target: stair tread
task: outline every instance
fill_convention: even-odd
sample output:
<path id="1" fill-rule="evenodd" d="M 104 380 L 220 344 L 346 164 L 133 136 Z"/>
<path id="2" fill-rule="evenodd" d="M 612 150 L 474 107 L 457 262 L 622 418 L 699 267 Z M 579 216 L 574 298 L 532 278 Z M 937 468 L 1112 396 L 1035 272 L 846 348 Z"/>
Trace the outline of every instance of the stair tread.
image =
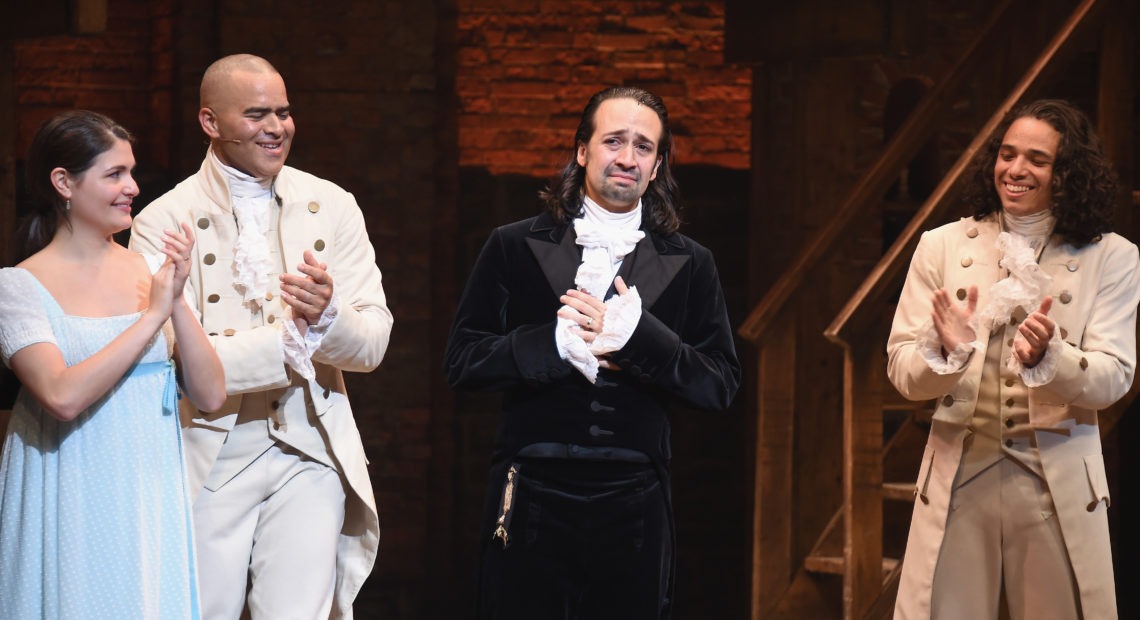
<path id="1" fill-rule="evenodd" d="M 804 568 L 810 572 L 841 575 L 844 571 L 845 563 L 843 556 L 809 555 L 804 559 Z M 899 564 L 900 560 L 896 558 L 890 558 L 884 557 L 882 560 L 882 570 L 885 577 Z"/>
<path id="2" fill-rule="evenodd" d="M 883 490 L 883 498 L 891 500 L 909 502 L 913 501 L 914 497 L 915 484 L 912 482 L 886 482 L 882 484 Z"/>

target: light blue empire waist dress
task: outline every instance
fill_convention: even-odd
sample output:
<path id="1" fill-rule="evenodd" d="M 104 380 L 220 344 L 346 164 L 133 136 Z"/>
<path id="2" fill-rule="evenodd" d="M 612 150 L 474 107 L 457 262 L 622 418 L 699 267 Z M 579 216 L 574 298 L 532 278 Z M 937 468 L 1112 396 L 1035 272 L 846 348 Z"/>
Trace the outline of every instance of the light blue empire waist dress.
<path id="1" fill-rule="evenodd" d="M 70 423 L 48 415 L 24 389 L 18 395 L 0 457 L 0 620 L 66 619 L 136 619 L 175 620 L 199 617 L 191 522 L 177 408 L 177 387 L 164 333 L 160 330 L 132 369 L 106 394 Z M 0 270 L 0 346 L 5 364 L 21 348 L 39 342 L 56 343 L 69 366 L 90 357 L 141 317 L 141 313 L 101 318 L 69 317 L 30 272 L 12 267 Z"/>

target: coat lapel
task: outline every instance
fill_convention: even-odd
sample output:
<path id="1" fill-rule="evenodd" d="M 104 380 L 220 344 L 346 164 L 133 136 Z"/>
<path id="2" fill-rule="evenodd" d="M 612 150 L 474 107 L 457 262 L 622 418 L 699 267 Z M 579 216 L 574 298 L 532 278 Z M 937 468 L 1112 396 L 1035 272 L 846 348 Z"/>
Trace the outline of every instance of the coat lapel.
<path id="1" fill-rule="evenodd" d="M 574 287 L 574 281 L 581 258 L 579 249 L 575 242 L 576 236 L 571 226 L 557 226 L 544 214 L 535 223 L 531 230 L 532 236 L 527 237 L 526 241 L 538 262 L 551 288 L 552 293 L 557 297 Z"/>
<path id="2" fill-rule="evenodd" d="M 629 286 L 636 286 L 645 308 L 651 307 L 690 259 L 689 254 L 666 254 L 667 246 L 684 247 L 672 237 L 661 238 L 649 232 L 638 243 L 634 251 L 626 257 L 618 273 Z M 544 213 L 534 224 L 526 241 L 537 260 L 553 293 L 557 296 L 574 287 L 574 279 L 581 261 L 580 249 L 575 242 L 576 236 L 572 226 L 556 224 Z M 616 292 L 612 285 L 606 295 L 607 299 Z"/>
<path id="3" fill-rule="evenodd" d="M 652 307 L 677 274 L 691 258 L 688 254 L 664 254 L 665 245 L 671 244 L 678 245 L 668 238 L 658 239 L 663 247 L 659 252 L 653 232 L 648 234 L 638 243 L 633 253 L 626 257 L 618 273 L 628 286 L 636 286 L 644 308 Z M 612 287 L 607 293 L 607 297 L 614 292 Z"/>

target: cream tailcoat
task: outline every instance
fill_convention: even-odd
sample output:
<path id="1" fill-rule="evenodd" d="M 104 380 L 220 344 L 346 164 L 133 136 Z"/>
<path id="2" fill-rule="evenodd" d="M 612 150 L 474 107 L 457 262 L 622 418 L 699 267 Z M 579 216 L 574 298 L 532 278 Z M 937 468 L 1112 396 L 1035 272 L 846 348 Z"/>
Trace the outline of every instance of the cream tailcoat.
<path id="1" fill-rule="evenodd" d="M 1054 301 L 1050 313 L 1063 340 L 1055 378 L 1046 385 L 1029 389 L 1028 406 L 1047 483 L 1052 496 L 1076 579 L 1085 618 L 1116 618 L 1115 594 L 1106 511 L 1110 502 L 1101 450 L 1097 412 L 1122 397 L 1132 385 L 1135 363 L 1135 321 L 1140 292 L 1140 262 L 1135 244 L 1111 233 L 1079 250 L 1053 237 L 1039 259 L 1040 267 L 1053 278 L 1050 292 Z M 934 574 L 945 529 L 951 491 L 976 404 L 985 351 L 975 351 L 966 367 L 956 374 L 936 375 L 919 353 L 915 337 L 931 319 L 931 293 L 941 287 L 960 300 L 971 285 L 979 288 L 979 309 L 985 306 L 990 285 L 1003 277 L 995 244 L 1000 229 L 993 215 L 980 222 L 968 217 L 924 233 L 914 254 L 888 340 L 888 376 L 902 395 L 913 400 L 938 399 L 934 419 L 917 480 L 915 504 L 894 617 L 910 619 L 929 618 Z M 990 333 L 977 333 L 977 342 L 988 343 Z"/>
<path id="2" fill-rule="evenodd" d="M 264 317 L 253 319 L 233 281 L 233 251 L 238 233 L 226 180 L 208 156 L 198 172 L 146 207 L 135 220 L 129 245 L 142 253 L 159 251 L 163 229 L 176 229 L 179 222 L 190 223 L 197 238 L 186 293 L 223 363 L 229 398 L 217 413 L 200 412 L 182 398 L 183 439 L 193 499 L 201 488 L 240 409 L 243 393 L 272 392 L 284 413 L 286 425 L 269 425 L 270 436 L 310 454 L 326 451 L 348 483 L 345 521 L 338 546 L 336 588 L 332 618 L 352 618 L 352 603 L 373 566 L 377 554 L 379 522 L 363 446 L 345 390 L 342 371 L 368 372 L 379 366 L 388 345 L 392 320 L 361 211 L 352 195 L 332 183 L 286 166 L 273 183 L 280 208 L 280 251 L 285 267 L 295 272 L 305 250 L 312 250 L 321 262 L 327 263 L 339 301 L 339 312 L 313 356 L 316 378 L 307 382 L 287 367 L 280 342 L 280 320 L 271 325 Z M 271 279 L 268 286 L 278 304 L 279 283 Z M 312 452 L 305 447 L 319 441 Z"/>

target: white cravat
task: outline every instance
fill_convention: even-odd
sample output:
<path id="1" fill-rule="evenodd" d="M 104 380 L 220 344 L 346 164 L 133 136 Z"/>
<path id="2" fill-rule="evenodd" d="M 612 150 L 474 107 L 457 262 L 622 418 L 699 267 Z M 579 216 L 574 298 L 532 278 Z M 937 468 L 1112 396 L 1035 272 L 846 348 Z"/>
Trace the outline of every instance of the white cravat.
<path id="1" fill-rule="evenodd" d="M 583 216 L 574 220 L 576 243 L 583 247 L 582 260 L 575 278 L 578 288 L 600 299 L 606 294 L 625 256 L 631 252 L 646 234 L 640 230 L 641 218 L 641 202 L 629 213 L 613 213 L 606 210 L 587 197 L 584 201 Z"/>
<path id="2" fill-rule="evenodd" d="M 634 209 L 626 213 L 614 213 L 606 210 L 586 196 L 583 205 L 583 215 L 573 221 L 577 244 L 583 247 L 582 260 L 575 278 L 575 283 L 579 289 L 599 299 L 603 299 L 625 258 L 646 234 L 640 230 L 642 207 L 640 200 Z M 556 326 L 556 341 L 561 355 L 592 382 L 597 378 L 598 366 L 596 356 L 617 350 L 629 339 L 640 318 L 641 304 L 635 289 L 631 289 L 628 295 L 613 298 L 608 302 L 604 322 L 604 332 L 596 336 L 593 346 L 587 344 L 576 330 L 578 322 L 559 317 Z"/>
<path id="3" fill-rule="evenodd" d="M 238 224 L 238 235 L 234 250 L 235 281 L 241 288 L 245 302 L 261 304 L 268 288 L 269 276 L 273 269 L 267 238 L 270 219 L 270 210 L 273 200 L 272 179 L 258 179 L 223 164 L 211 149 L 210 154 L 223 172 L 229 186 L 232 206 Z"/>

